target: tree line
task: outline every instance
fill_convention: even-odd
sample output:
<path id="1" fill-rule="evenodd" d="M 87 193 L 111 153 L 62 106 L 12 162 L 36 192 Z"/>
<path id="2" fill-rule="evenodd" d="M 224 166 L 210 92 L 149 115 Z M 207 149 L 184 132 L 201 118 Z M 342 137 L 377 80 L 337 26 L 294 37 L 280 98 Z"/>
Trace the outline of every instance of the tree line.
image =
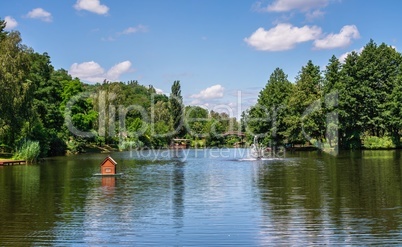
<path id="1" fill-rule="evenodd" d="M 56 69 L 52 66 L 50 56 L 46 53 L 40 54 L 23 44 L 19 31 L 5 32 L 5 21 L 0 20 L 0 153 L 9 152 L 13 153 L 28 143 L 35 142 L 40 149 L 39 155 L 43 157 L 58 155 L 62 155 L 68 152 L 74 153 L 83 152 L 90 147 L 113 146 L 121 150 L 150 147 L 156 148 L 169 146 L 173 138 L 189 138 L 194 146 L 221 146 L 239 141 L 239 137 L 225 138 L 222 134 L 237 125 L 237 120 L 224 113 L 219 113 L 196 106 L 184 106 L 179 81 L 173 81 L 170 96 L 158 94 L 152 85 L 147 86 L 141 85 L 135 80 L 124 82 L 113 82 L 105 81 L 92 85 L 83 83 L 80 79 L 71 77 L 65 69 Z"/>
<path id="2" fill-rule="evenodd" d="M 265 87 L 259 94 L 257 103 L 244 113 L 244 121 L 249 133 L 261 136 L 266 144 L 278 145 L 313 144 L 318 147 L 343 149 L 380 148 L 396 148 L 401 146 L 400 139 L 402 124 L 402 56 L 395 48 L 384 43 L 378 45 L 371 39 L 364 47 L 361 52 L 352 51 L 343 62 L 333 55 L 323 71 L 310 60 L 301 69 L 295 79 L 295 83 L 291 83 L 282 69 L 278 68 L 273 71 Z"/>
<path id="3" fill-rule="evenodd" d="M 310 60 L 299 72 L 293 84 L 282 69 L 277 68 L 272 72 L 266 85 L 259 93 L 257 103 L 243 113 L 240 122 L 227 114 L 213 111 L 197 106 L 184 106 L 181 94 L 180 81 L 173 81 L 170 95 L 158 94 L 152 85 L 145 86 L 134 80 L 126 82 L 113 82 L 105 81 L 92 85 L 83 83 L 80 79 L 71 77 L 66 70 L 53 68 L 48 53 L 40 54 L 23 44 L 18 31 L 5 32 L 5 21 L 0 21 L 0 152 L 14 152 L 32 141 L 37 142 L 42 157 L 82 152 L 90 147 L 113 146 L 121 150 L 148 147 L 152 148 L 169 147 L 173 138 L 185 138 L 190 140 L 192 145 L 197 147 L 230 146 L 241 143 L 245 140 L 237 135 L 225 135 L 239 131 L 246 133 L 250 143 L 256 135 L 266 145 L 292 145 L 308 143 L 329 148 L 355 149 L 364 148 L 393 148 L 400 147 L 402 96 L 402 56 L 396 49 L 383 43 L 378 45 L 371 39 L 361 52 L 351 52 L 343 62 L 333 55 L 323 71 Z"/>

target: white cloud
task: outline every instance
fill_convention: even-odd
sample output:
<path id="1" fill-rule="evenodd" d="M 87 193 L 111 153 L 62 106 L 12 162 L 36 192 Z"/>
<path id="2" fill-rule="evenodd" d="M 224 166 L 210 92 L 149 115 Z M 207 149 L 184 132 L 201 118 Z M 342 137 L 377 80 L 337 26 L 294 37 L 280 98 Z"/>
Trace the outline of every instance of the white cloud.
<path id="1" fill-rule="evenodd" d="M 48 12 L 41 8 L 36 8 L 32 10 L 26 15 L 28 18 L 39 19 L 46 22 L 50 22 L 52 21 L 52 17 L 51 13 Z"/>
<path id="2" fill-rule="evenodd" d="M 321 9 L 327 6 L 331 0 L 276 0 L 272 3 L 267 6 L 263 6 L 262 0 L 260 0 L 253 5 L 253 9 L 258 12 L 282 12 L 298 11 L 306 14 L 306 21 L 313 21 L 313 20 L 324 16 L 325 13 Z"/>
<path id="3" fill-rule="evenodd" d="M 148 30 L 146 26 L 139 24 L 141 25 L 138 25 L 134 27 L 130 27 L 126 29 L 121 33 L 123 34 L 128 34 L 140 32 L 147 32 Z"/>
<path id="4" fill-rule="evenodd" d="M 112 41 L 116 41 L 118 37 L 122 35 L 127 35 L 142 32 L 147 32 L 148 30 L 149 29 L 145 26 L 140 24 L 134 27 L 129 27 L 124 30 L 121 32 L 117 32 L 115 35 L 100 39 L 103 41 L 112 42 Z"/>
<path id="5" fill-rule="evenodd" d="M 201 93 L 191 95 L 190 98 L 197 99 L 212 99 L 221 98 L 223 97 L 224 89 L 225 88 L 218 84 L 213 86 L 212 86 L 205 89 L 200 92 Z"/>
<path id="6" fill-rule="evenodd" d="M 199 106 L 209 111 L 221 112 L 227 113 L 231 117 L 237 117 L 237 119 L 240 119 L 241 113 L 257 103 L 257 97 L 261 88 L 257 87 L 255 88 L 251 88 L 245 89 L 241 91 L 237 90 L 231 90 L 229 91 L 225 90 L 223 97 L 212 99 L 208 99 L 194 98 L 194 95 L 184 98 L 187 105 Z M 202 92 L 207 90 L 203 90 L 203 91 L 195 96 L 199 96 Z"/>
<path id="7" fill-rule="evenodd" d="M 314 21 L 312 20 L 317 19 L 323 17 L 325 14 L 326 13 L 318 9 L 307 13 L 306 14 L 306 19 L 309 21 Z"/>
<path id="8" fill-rule="evenodd" d="M 314 26 L 304 26 L 300 28 L 290 25 L 292 24 L 282 23 L 269 30 L 262 28 L 257 29 L 249 38 L 244 39 L 246 43 L 258 50 L 269 51 L 279 51 L 292 49 L 296 44 L 309 41 L 318 38 L 321 34 L 321 28 Z"/>
<path id="9" fill-rule="evenodd" d="M 11 30 L 18 26 L 18 22 L 13 18 L 10 16 L 6 16 L 4 19 L 6 23 L 6 25 L 5 29 L 7 30 Z"/>
<path id="10" fill-rule="evenodd" d="M 131 63 L 130 61 L 125 61 L 114 65 L 111 69 L 110 68 L 106 74 L 107 78 L 112 81 L 117 81 L 121 74 L 123 74 L 129 72 L 132 64 Z"/>
<path id="11" fill-rule="evenodd" d="M 348 51 L 350 52 L 347 52 L 341 55 L 340 56 L 338 59 L 341 63 L 344 63 L 346 58 L 347 58 L 347 56 L 353 51 Z M 364 47 L 362 47 L 358 50 L 352 50 L 355 52 L 359 54 L 364 50 Z"/>
<path id="12" fill-rule="evenodd" d="M 346 47 L 350 45 L 353 39 L 356 39 L 360 37 L 359 31 L 355 25 L 345 25 L 340 31 L 340 33 L 336 34 L 330 34 L 328 35 L 324 38 L 315 40 L 314 45 L 315 48 L 320 49 L 328 49 L 341 48 Z"/>
<path id="13" fill-rule="evenodd" d="M 89 62 L 85 62 L 80 64 L 76 63 L 72 64 L 70 68 L 69 72 L 73 77 L 77 77 L 83 80 L 91 82 L 100 82 L 107 78 L 101 76 L 104 75 L 104 69 L 97 63 L 93 61 Z"/>
<path id="14" fill-rule="evenodd" d="M 76 4 L 74 6 L 75 9 L 80 10 L 84 10 L 98 14 L 104 15 L 108 13 L 109 9 L 110 8 L 105 5 L 101 4 L 99 0 L 77 0 Z"/>
<path id="15" fill-rule="evenodd" d="M 302 0 L 304 1 L 298 0 L 276 0 L 275 2 L 269 5 L 265 8 L 265 11 L 274 12 L 285 12 L 293 10 L 299 10 L 305 12 L 306 12 L 312 9 L 322 8 L 328 5 L 329 0 Z"/>
<path id="16" fill-rule="evenodd" d="M 351 52 L 347 52 L 343 54 L 338 58 L 339 62 L 344 63 L 346 58 Z"/>
<path id="17" fill-rule="evenodd" d="M 156 93 L 159 94 L 164 94 L 164 91 L 162 89 L 156 88 L 155 89 Z"/>
<path id="18" fill-rule="evenodd" d="M 100 84 L 104 80 L 113 81 L 117 81 L 122 74 L 126 73 L 131 71 L 131 65 L 132 65 L 130 61 L 126 61 L 119 63 L 115 65 L 106 72 L 104 68 L 103 68 L 97 63 L 93 61 L 88 62 L 84 62 L 80 64 L 76 63 L 72 64 L 69 70 L 69 72 L 73 77 L 77 77 L 84 81 L 95 83 L 99 82 Z"/>

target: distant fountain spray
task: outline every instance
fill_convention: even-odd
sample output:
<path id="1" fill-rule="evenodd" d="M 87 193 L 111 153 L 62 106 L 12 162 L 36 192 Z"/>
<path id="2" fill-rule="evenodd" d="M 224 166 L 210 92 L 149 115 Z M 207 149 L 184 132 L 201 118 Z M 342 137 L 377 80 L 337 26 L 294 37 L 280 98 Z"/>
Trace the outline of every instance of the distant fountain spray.
<path id="1" fill-rule="evenodd" d="M 261 158 L 261 153 L 258 143 L 258 137 L 256 136 L 254 136 L 253 144 L 251 144 L 251 156 L 258 159 Z"/>
<path id="2" fill-rule="evenodd" d="M 259 159 L 264 158 L 265 154 L 265 152 L 270 148 L 263 147 L 261 143 L 260 145 L 258 142 L 258 137 L 256 134 L 254 137 L 253 144 L 251 146 L 251 156 L 257 159 Z"/>
<path id="3" fill-rule="evenodd" d="M 276 160 L 285 158 L 286 150 L 284 147 L 279 147 L 272 148 L 269 146 L 263 146 L 265 145 L 259 143 L 258 141 L 258 137 L 259 136 L 255 135 L 253 141 L 247 154 L 247 157 L 239 159 L 241 161 L 248 161 L 265 160 L 263 161 L 272 160 Z"/>

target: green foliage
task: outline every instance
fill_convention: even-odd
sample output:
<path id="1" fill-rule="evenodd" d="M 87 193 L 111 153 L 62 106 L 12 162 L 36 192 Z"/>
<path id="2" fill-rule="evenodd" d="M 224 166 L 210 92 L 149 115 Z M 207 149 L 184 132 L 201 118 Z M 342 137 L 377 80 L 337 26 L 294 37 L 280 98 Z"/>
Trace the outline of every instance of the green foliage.
<path id="1" fill-rule="evenodd" d="M 168 147 L 170 140 L 171 139 L 169 134 L 171 131 L 170 126 L 168 125 L 163 121 L 159 121 L 150 125 L 150 128 L 153 128 L 151 132 L 150 139 L 151 146 L 155 148 Z"/>
<path id="2" fill-rule="evenodd" d="M 337 87 L 339 84 L 341 80 L 341 75 L 342 65 L 338 58 L 334 56 L 332 56 L 328 64 L 324 73 L 323 88 L 324 95 L 326 95 L 335 91 L 337 91 Z"/>
<path id="3" fill-rule="evenodd" d="M 77 138 L 72 138 L 66 142 L 67 146 L 68 153 L 71 154 L 76 154 L 81 153 L 85 151 L 86 143 L 84 139 L 79 137 Z"/>
<path id="4" fill-rule="evenodd" d="M 241 140 L 241 138 L 237 136 L 233 135 L 232 135 L 228 137 L 227 136 L 225 143 L 226 141 L 226 145 L 229 147 L 232 147 L 236 144 L 234 143 L 239 143 Z"/>
<path id="5" fill-rule="evenodd" d="M 197 137 L 205 137 L 206 132 L 205 134 L 204 132 L 205 126 L 208 120 L 208 110 L 198 106 L 187 106 L 185 109 L 185 125 L 187 129 L 190 136 Z"/>
<path id="6" fill-rule="evenodd" d="M 362 116 L 361 120 L 367 131 L 371 131 L 371 135 L 380 136 L 387 132 L 384 116 L 387 100 L 389 95 L 393 90 L 395 78 L 398 72 L 399 66 L 401 62 L 401 56 L 393 48 L 383 44 L 379 46 L 371 40 L 364 48 L 358 59 L 357 68 L 358 69 L 357 78 L 363 91 L 363 99 Z"/>
<path id="7" fill-rule="evenodd" d="M 6 24 L 5 20 L 1 20 L 0 18 L 0 42 L 6 37 L 7 33 L 5 30 L 6 26 Z"/>
<path id="8" fill-rule="evenodd" d="M 119 143 L 118 147 L 120 151 L 129 151 L 135 149 L 141 148 L 144 147 L 144 143 L 138 140 L 134 141 L 123 141 Z"/>
<path id="9" fill-rule="evenodd" d="M 223 135 L 226 129 L 225 130 L 225 125 L 219 120 L 221 120 L 219 114 L 212 111 L 211 112 L 210 117 L 208 121 L 205 125 L 204 130 L 205 135 L 206 145 L 210 147 L 219 147 L 224 145 L 225 140 Z"/>
<path id="10" fill-rule="evenodd" d="M 325 126 L 325 122 L 324 117 L 320 103 L 322 99 L 322 78 L 319 66 L 314 65 L 312 61 L 308 61 L 307 65 L 303 66 L 296 79 L 297 80 L 289 99 L 287 108 L 283 122 L 285 123 L 286 129 L 283 134 L 288 140 L 289 142 L 302 143 L 309 141 L 308 138 L 320 140 L 324 138 Z"/>
<path id="11" fill-rule="evenodd" d="M 65 69 L 54 70 L 48 53 L 39 54 L 22 44 L 21 35 L 17 32 L 4 32 L 5 22 L 0 19 L 0 93 L 0 144 L 15 150 L 22 140 L 30 139 L 39 142 L 40 156 L 61 155 L 67 151 L 75 153 L 84 151 L 87 145 L 119 145 L 122 150 L 129 146 L 142 147 L 168 147 L 171 138 L 184 137 L 192 140 L 195 146 L 218 146 L 231 145 L 239 140 L 238 136 L 229 137 L 224 133 L 242 130 L 249 136 L 260 135 L 262 143 L 274 145 L 304 143 L 315 140 L 316 144 L 350 149 L 362 148 L 362 139 L 366 148 L 399 146 L 402 127 L 402 55 L 393 48 L 383 43 L 378 45 L 371 39 L 361 53 L 351 52 L 342 63 L 335 56 L 331 57 L 324 71 L 310 61 L 302 67 L 293 85 L 281 68 L 276 68 L 270 76 L 268 82 L 259 94 L 257 104 L 244 112 L 240 123 L 226 113 L 209 111 L 200 107 L 183 105 L 180 82 L 174 80 L 169 97 L 158 93 L 152 85 L 144 86 L 134 80 L 126 83 L 104 81 L 95 85 L 86 85 L 77 78 L 72 78 Z"/>
<path id="12" fill-rule="evenodd" d="M 29 72 L 30 68 L 29 55 L 32 51 L 23 45 L 21 43 L 21 38 L 19 32 L 11 32 L 9 33 L 2 33 L 0 41 L 0 93 L 0 110 L 1 114 L 0 123 L 0 142 L 1 142 L 9 146 L 15 147 L 16 141 L 20 136 L 19 135 L 20 130 L 23 126 L 26 119 L 32 117 L 33 107 L 32 105 L 33 99 L 32 95 L 34 90 L 34 85 L 29 79 Z"/>
<path id="13" fill-rule="evenodd" d="M 280 142 L 284 139 L 283 132 L 285 131 L 284 120 L 284 114 L 288 101 L 288 100 L 293 88 L 292 84 L 288 81 L 287 76 L 282 69 L 276 68 L 270 77 L 264 89 L 260 92 L 257 104 L 250 111 L 250 116 L 247 122 L 248 129 L 255 134 L 262 135 L 266 135 L 266 137 L 275 141 L 276 142 Z"/>
<path id="14" fill-rule="evenodd" d="M 183 137 L 185 134 L 185 129 L 183 124 L 184 120 L 184 111 L 183 100 L 181 94 L 181 90 L 180 81 L 174 81 L 174 82 L 171 88 L 171 93 L 169 99 L 170 107 L 170 111 L 172 119 L 173 125 L 173 129 L 177 134 L 178 137 Z"/>
<path id="15" fill-rule="evenodd" d="M 190 144 L 191 147 L 196 148 L 204 148 L 206 147 L 206 143 L 205 139 L 200 139 L 202 140 L 194 139 L 196 140 L 192 140 Z"/>
<path id="16" fill-rule="evenodd" d="M 363 139 L 363 147 L 367 149 L 388 149 L 395 148 L 396 146 L 393 141 L 391 137 L 387 136 L 382 137 L 372 136 L 365 136 Z"/>
<path id="17" fill-rule="evenodd" d="M 19 147 L 17 151 L 15 154 L 14 159 L 22 160 L 26 160 L 28 162 L 26 163 L 31 163 L 36 162 L 40 154 L 40 146 L 38 141 L 31 141 L 29 140 L 25 142 L 24 141 L 20 148 Z"/>
<path id="18" fill-rule="evenodd" d="M 61 156 L 66 154 L 67 146 L 66 142 L 62 139 L 61 134 L 57 134 L 56 132 L 50 132 L 48 136 L 49 149 L 46 156 Z"/>
<path id="19" fill-rule="evenodd" d="M 250 131 L 265 134 L 267 139 L 274 140 L 271 132 L 276 131 L 281 134 L 277 141 L 284 141 L 294 144 L 314 140 L 319 144 L 325 143 L 331 147 L 341 147 L 347 149 L 357 149 L 362 147 L 363 133 L 367 133 L 371 136 L 379 138 L 390 136 L 394 146 L 400 146 L 400 134 L 402 127 L 401 112 L 402 104 L 401 67 L 402 56 L 393 48 L 384 44 L 378 45 L 371 39 L 361 53 L 351 52 L 342 64 L 335 56 L 331 57 L 322 78 L 320 69 L 310 61 L 300 71 L 290 95 L 286 101 L 286 109 L 278 115 L 277 129 L 271 128 L 269 107 L 272 107 L 272 99 L 276 93 L 268 84 L 259 96 L 258 103 L 254 106 L 243 116 Z M 383 141 L 380 146 L 391 146 Z M 370 140 L 364 146 L 373 145 Z M 277 74 L 279 69 L 276 69 L 273 74 Z"/>
<path id="20" fill-rule="evenodd" d="M 65 69 L 55 70 L 47 53 L 39 54 L 21 44 L 21 38 L 19 32 L 4 32 L 5 22 L 0 20 L 0 63 L 4 65 L 0 69 L 0 91 L 4 93 L 0 97 L 0 111 L 3 115 L 0 119 L 0 143 L 14 149 L 21 140 L 32 139 L 39 141 L 41 149 L 40 156 L 61 155 L 67 151 L 71 153 L 83 152 L 87 146 L 119 143 L 123 150 L 129 145 L 155 147 L 167 147 L 172 137 L 184 137 L 199 139 L 205 144 L 205 138 L 209 137 L 209 143 L 216 145 L 223 145 L 225 141 L 222 134 L 228 130 L 237 128 L 237 121 L 226 114 L 211 112 L 211 118 L 207 110 L 200 108 L 189 108 L 190 114 L 185 117 L 179 80 L 173 83 L 170 98 L 162 94 L 156 94 L 156 90 L 152 85 L 146 86 L 141 85 L 136 81 L 130 81 L 126 83 L 104 81 L 95 85 L 86 85 L 77 78 L 72 78 Z M 188 137 L 186 134 L 187 129 L 192 133 Z"/>

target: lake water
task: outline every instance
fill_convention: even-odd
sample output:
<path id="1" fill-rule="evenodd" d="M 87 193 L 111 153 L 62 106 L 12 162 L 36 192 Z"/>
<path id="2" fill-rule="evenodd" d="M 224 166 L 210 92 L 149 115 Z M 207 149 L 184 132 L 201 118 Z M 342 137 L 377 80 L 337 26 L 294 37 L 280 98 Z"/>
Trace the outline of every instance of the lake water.
<path id="1" fill-rule="evenodd" d="M 117 170 L 124 174 L 118 178 L 95 177 L 106 154 L 89 154 L 48 159 L 38 165 L 20 165 L 0 168 L 0 246 L 215 246 L 256 246 L 355 245 L 402 245 L 402 173 L 401 151 L 369 151 L 340 153 L 337 157 L 315 152 L 283 153 L 270 160 L 247 160 L 246 149 L 198 149 L 175 153 L 165 150 L 160 151 L 122 152 L 110 154 L 118 163 Z"/>

